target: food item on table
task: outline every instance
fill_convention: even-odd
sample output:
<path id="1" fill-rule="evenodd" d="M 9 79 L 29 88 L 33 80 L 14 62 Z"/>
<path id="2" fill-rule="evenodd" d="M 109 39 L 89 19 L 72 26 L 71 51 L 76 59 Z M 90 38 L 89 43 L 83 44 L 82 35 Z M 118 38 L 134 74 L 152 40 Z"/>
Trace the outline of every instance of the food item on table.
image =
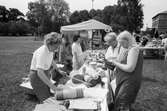
<path id="1" fill-rule="evenodd" d="M 94 69 L 96 69 L 96 67 L 97 63 L 93 61 L 88 64 Z"/>
<path id="2" fill-rule="evenodd" d="M 86 81 L 86 82 L 90 80 L 92 77 L 89 75 L 85 75 L 84 77 L 84 81 Z"/>
<path id="3" fill-rule="evenodd" d="M 102 84 L 103 85 L 104 84 L 101 79 L 101 76 L 97 76 L 97 78 L 92 78 L 88 81 L 86 81 L 90 84 L 89 87 L 93 87 L 97 85 L 98 84 Z"/>
<path id="4" fill-rule="evenodd" d="M 75 84 L 81 84 L 82 82 L 80 81 L 84 81 L 84 75 L 78 74 L 74 76 L 73 75 L 72 82 Z"/>
<path id="5" fill-rule="evenodd" d="M 60 91 L 57 91 L 55 95 L 56 99 L 59 100 L 71 99 L 78 98 L 82 98 L 84 96 L 83 91 L 83 89 L 82 88 L 79 88 L 75 89 L 64 89 Z"/>

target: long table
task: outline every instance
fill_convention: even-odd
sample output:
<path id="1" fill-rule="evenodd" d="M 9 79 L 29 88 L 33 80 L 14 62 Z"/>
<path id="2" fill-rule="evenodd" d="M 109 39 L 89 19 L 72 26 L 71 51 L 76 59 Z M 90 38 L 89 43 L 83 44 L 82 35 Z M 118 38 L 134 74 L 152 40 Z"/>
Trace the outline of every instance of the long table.
<path id="1" fill-rule="evenodd" d="M 97 84 L 96 86 L 88 88 L 83 84 L 74 84 L 71 78 L 65 85 L 66 87 L 71 88 L 82 88 L 83 90 L 84 97 L 83 98 L 75 99 L 66 99 L 70 101 L 70 104 L 69 109 L 63 110 L 66 111 L 75 111 L 76 108 L 77 110 L 78 111 L 108 111 L 107 101 L 108 85 L 108 81 L 107 77 L 105 77 L 101 80 L 105 83 L 102 87 L 100 84 Z M 56 100 L 55 97 L 50 97 L 52 98 L 48 98 L 43 104 L 37 104 L 34 110 L 35 111 L 54 111 L 55 108 L 59 107 L 61 109 L 65 108 L 61 105 L 59 103 L 63 101 L 59 100 Z M 71 77 L 75 75 L 76 74 L 82 74 L 83 67 L 85 67 L 85 63 L 79 70 L 73 71 L 71 73 Z M 87 64 L 86 67 L 88 67 L 90 68 Z M 56 111 L 58 111 L 57 109 Z"/>
<path id="2" fill-rule="evenodd" d="M 140 47 L 141 50 L 143 50 L 144 57 L 157 57 L 159 59 L 163 57 L 164 55 L 164 47 L 152 47 L 146 46 L 144 47 Z"/>
<path id="3" fill-rule="evenodd" d="M 144 47 L 140 47 L 140 49 L 145 50 L 164 50 L 164 47 L 150 47 L 146 46 Z"/>

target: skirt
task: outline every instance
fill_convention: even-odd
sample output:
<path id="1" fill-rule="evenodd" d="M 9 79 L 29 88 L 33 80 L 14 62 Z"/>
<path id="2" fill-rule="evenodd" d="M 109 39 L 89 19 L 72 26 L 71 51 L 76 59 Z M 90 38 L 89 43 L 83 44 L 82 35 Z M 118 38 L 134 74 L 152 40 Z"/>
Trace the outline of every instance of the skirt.
<path id="1" fill-rule="evenodd" d="M 53 95 L 51 93 L 50 91 L 50 88 L 40 79 L 37 73 L 37 71 L 32 71 L 31 69 L 30 74 L 30 79 L 31 85 L 33 89 L 34 92 L 38 98 L 40 102 L 42 102 Z M 48 78 L 49 78 L 49 75 L 47 71 L 45 72 Z"/>

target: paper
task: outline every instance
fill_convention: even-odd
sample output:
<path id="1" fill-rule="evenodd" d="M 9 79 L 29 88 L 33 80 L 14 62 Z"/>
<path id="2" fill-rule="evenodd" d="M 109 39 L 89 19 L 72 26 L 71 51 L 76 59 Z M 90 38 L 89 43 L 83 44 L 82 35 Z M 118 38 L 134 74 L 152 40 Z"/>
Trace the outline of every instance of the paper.
<path id="1" fill-rule="evenodd" d="M 31 85 L 30 81 L 26 81 L 28 80 L 24 81 L 19 85 L 22 87 L 28 88 L 29 89 L 33 89 Z M 57 82 L 51 79 L 52 80 L 50 80 L 53 84 Z M 53 92 L 53 91 L 52 90 L 52 92 Z"/>
<path id="2" fill-rule="evenodd" d="M 53 104 L 39 104 L 38 106 L 37 104 L 34 111 L 67 111 L 67 110 L 63 105 Z"/>
<path id="3" fill-rule="evenodd" d="M 87 97 L 94 98 L 95 98 L 99 100 L 104 100 L 105 99 L 107 95 L 108 89 L 97 88 L 93 87 L 94 88 L 85 88 L 84 91 L 84 97 L 85 97 L 89 98 Z"/>
<path id="4" fill-rule="evenodd" d="M 83 99 L 78 99 L 70 100 L 70 104 L 69 109 L 83 109 L 92 110 L 97 109 L 97 101 L 96 103 L 95 99 L 89 98 L 81 98 Z"/>
<path id="5" fill-rule="evenodd" d="M 63 68 L 65 66 L 62 64 L 56 64 L 58 68 Z"/>
<path id="6" fill-rule="evenodd" d="M 23 82 L 19 85 L 22 87 L 28 88 L 29 89 L 33 89 L 30 83 L 30 81 L 26 81 L 28 82 Z"/>

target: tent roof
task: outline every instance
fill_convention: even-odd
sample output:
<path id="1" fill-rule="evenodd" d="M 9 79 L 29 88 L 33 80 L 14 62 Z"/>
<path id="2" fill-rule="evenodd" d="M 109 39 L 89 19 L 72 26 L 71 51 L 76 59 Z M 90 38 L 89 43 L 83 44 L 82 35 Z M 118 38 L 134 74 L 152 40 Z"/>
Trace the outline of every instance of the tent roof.
<path id="1" fill-rule="evenodd" d="M 100 29 L 104 29 L 106 31 L 107 30 L 111 31 L 112 30 L 110 26 L 96 20 L 92 19 L 87 21 L 86 21 L 72 25 L 63 26 L 61 27 L 61 31 L 74 31 L 85 30 Z"/>

